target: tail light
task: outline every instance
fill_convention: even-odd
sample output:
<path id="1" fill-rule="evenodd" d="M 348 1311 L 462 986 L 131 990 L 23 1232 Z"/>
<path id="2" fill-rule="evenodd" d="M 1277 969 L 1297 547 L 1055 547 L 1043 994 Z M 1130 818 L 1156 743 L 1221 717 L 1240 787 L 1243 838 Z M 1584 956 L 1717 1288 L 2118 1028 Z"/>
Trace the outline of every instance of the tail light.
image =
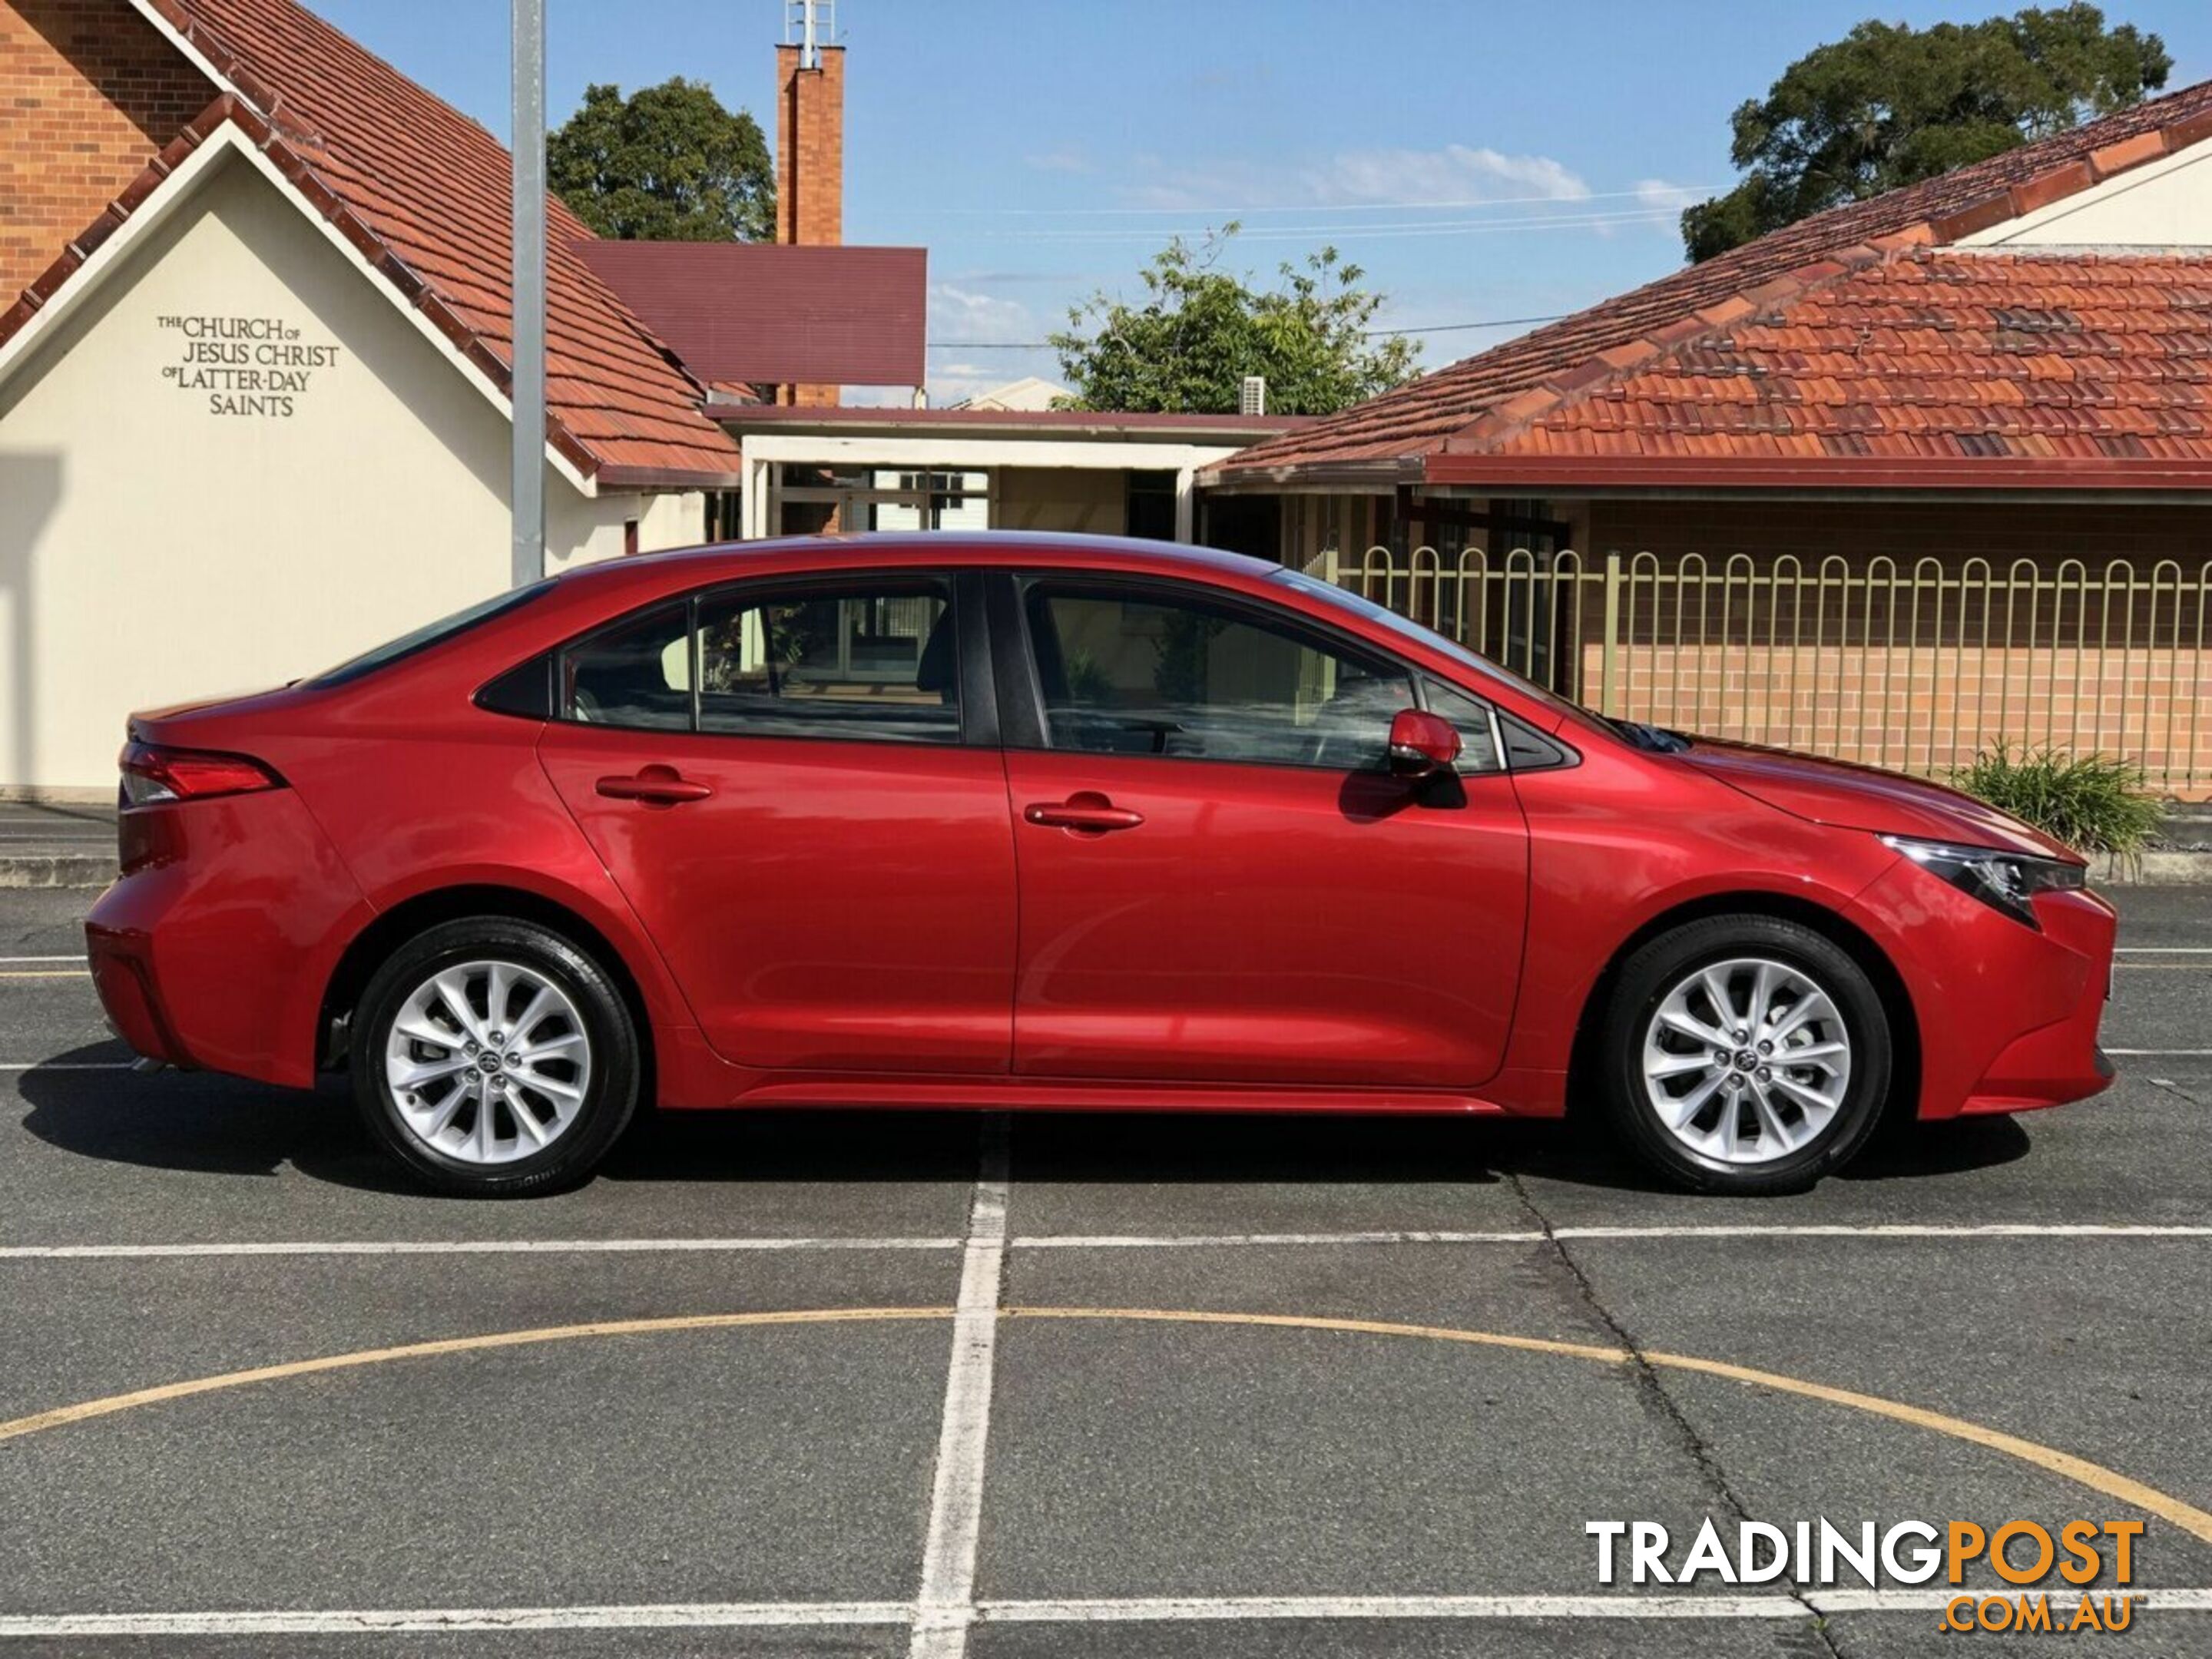
<path id="1" fill-rule="evenodd" d="M 240 755 L 166 747 L 134 742 L 126 744 L 120 756 L 122 805 L 128 807 L 246 793 L 284 787 L 283 780 L 264 763 Z"/>

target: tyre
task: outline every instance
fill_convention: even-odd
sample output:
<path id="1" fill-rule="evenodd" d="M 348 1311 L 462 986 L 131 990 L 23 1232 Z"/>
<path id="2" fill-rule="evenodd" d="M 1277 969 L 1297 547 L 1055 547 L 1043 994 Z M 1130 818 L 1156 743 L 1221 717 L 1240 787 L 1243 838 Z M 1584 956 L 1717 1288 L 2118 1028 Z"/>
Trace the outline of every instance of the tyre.
<path id="1" fill-rule="evenodd" d="M 367 982 L 356 1011 L 351 1066 L 356 1104 L 373 1136 L 431 1188 L 457 1196 L 519 1196 L 557 1191 L 587 1176 L 625 1126 L 635 1107 L 641 1067 L 638 1032 L 627 1004 L 603 967 L 563 937 L 538 925 L 505 917 L 459 919 L 433 927 L 398 947 Z"/>
<path id="2" fill-rule="evenodd" d="M 1706 918 L 1677 927 L 1639 947 L 1623 965 L 1601 1028 L 1598 1060 L 1607 1110 L 1627 1146 L 1672 1183 L 1696 1191 L 1755 1196 L 1801 1191 L 1849 1161 L 1874 1131 L 1890 1089 L 1892 1045 L 1888 1018 L 1878 992 L 1857 962 L 1826 936 L 1784 919 L 1747 915 Z"/>

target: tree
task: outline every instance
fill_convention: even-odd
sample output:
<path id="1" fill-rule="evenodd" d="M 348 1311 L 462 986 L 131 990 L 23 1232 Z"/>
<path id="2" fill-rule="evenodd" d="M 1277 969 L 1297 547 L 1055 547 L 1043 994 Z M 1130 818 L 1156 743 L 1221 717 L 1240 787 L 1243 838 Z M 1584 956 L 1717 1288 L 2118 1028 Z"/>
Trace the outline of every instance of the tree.
<path id="1" fill-rule="evenodd" d="M 1763 101 L 1746 100 L 1732 116 L 1731 162 L 1746 174 L 1734 190 L 1685 210 L 1680 224 L 1689 258 L 1700 261 L 1822 210 L 1923 180 L 2136 102 L 2166 83 L 2172 63 L 2160 39 L 2125 24 L 2108 29 L 2097 5 L 2074 3 L 1967 24 L 1938 23 L 1924 30 L 1875 21 L 1861 22 L 1844 40 L 1817 48 L 1788 66 Z"/>
<path id="2" fill-rule="evenodd" d="M 576 113 L 548 136 L 548 180 L 555 191 L 597 235 L 620 240 L 766 240 L 775 234 L 775 179 L 764 136 L 750 112 L 726 110 L 708 85 L 678 76 L 624 98 L 617 85 L 591 84 Z"/>
<path id="3" fill-rule="evenodd" d="M 1279 286 L 1261 292 L 1218 265 L 1238 228 L 1233 222 L 1197 247 L 1176 238 L 1139 273 L 1146 292 L 1143 304 L 1133 306 L 1099 292 L 1069 313 L 1070 330 L 1050 337 L 1066 376 L 1077 391 L 1068 407 L 1121 411 L 1235 412 L 1244 376 L 1265 376 L 1270 412 L 1323 415 L 1349 406 L 1413 377 L 1418 344 L 1401 337 L 1372 340 L 1367 330 L 1385 297 L 1358 286 L 1364 273 L 1327 246 L 1299 264 L 1279 266 Z"/>

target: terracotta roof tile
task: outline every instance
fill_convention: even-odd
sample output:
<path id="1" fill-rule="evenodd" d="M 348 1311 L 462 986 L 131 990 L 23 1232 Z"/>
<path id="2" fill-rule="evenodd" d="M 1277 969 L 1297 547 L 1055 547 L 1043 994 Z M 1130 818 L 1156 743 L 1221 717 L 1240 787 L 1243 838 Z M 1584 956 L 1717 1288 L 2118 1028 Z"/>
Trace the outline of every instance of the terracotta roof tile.
<path id="1" fill-rule="evenodd" d="M 1894 408 L 1939 400 L 1969 428 L 2001 404 L 1985 388 L 1990 379 L 2031 379 L 2039 386 L 2112 367 L 2105 393 L 2121 403 L 2163 385 L 2163 368 L 2142 351 L 2148 327 L 2163 349 L 2203 356 L 2212 259 L 2028 261 L 1966 254 L 1931 257 L 1928 250 L 2212 135 L 2212 82 L 2203 82 L 1909 188 L 1829 210 L 1517 338 L 1336 415 L 1240 452 L 1212 471 L 1226 474 L 1382 466 L 1414 477 L 1435 454 L 1516 453 L 1532 430 L 1621 433 L 1612 447 L 1626 452 L 1628 434 L 1656 420 L 1670 442 L 1635 452 L 1771 454 L 1771 447 L 1702 430 L 1687 453 L 1671 444 L 1690 418 L 1680 385 L 1666 391 L 1668 374 L 1690 376 L 1700 403 L 1713 398 L 1721 357 L 1741 361 L 1763 400 L 1788 409 L 1798 422 L 1807 404 L 1834 398 L 1867 404 L 1902 431 Z M 2065 314 L 2046 340 L 1998 339 L 1991 307 L 2054 307 Z M 1957 444 L 1933 442 L 1944 422 L 1931 415 L 1925 454 L 1964 454 Z M 1604 403 L 1607 386 L 1641 387 L 1627 399 Z M 2039 267 L 2008 289 L 2002 271 Z"/>
<path id="2" fill-rule="evenodd" d="M 489 132 L 293 0 L 149 0 L 250 101 L 220 99 L 161 158 L 165 172 L 222 119 L 236 123 L 335 224 L 503 389 L 508 382 L 512 329 L 508 152 Z M 589 472 L 608 465 L 720 480 L 738 471 L 738 446 L 698 408 L 703 393 L 569 246 L 591 234 L 556 198 L 549 198 L 548 353 L 562 368 L 549 387 L 549 438 Z M 118 205 L 135 209 L 159 179 L 135 184 Z"/>

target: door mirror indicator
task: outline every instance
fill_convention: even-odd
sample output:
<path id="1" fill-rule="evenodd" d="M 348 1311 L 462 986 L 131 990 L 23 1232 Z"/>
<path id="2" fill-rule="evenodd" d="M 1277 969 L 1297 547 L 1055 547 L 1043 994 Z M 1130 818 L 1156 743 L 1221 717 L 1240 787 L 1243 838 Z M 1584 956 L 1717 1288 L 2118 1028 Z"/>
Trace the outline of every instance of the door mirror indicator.
<path id="1" fill-rule="evenodd" d="M 1421 778 L 1453 766 L 1462 750 L 1461 734 L 1442 715 L 1408 708 L 1394 715 L 1389 733 L 1389 757 L 1390 769 L 1400 776 Z"/>

